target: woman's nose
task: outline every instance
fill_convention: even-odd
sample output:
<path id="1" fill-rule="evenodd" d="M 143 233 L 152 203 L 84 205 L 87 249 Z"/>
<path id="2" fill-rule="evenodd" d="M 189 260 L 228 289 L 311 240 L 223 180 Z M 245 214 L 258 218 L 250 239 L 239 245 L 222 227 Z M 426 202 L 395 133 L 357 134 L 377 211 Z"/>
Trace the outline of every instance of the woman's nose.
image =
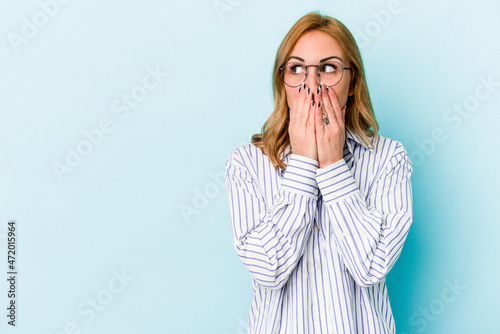
<path id="1" fill-rule="evenodd" d="M 312 91 L 310 92 L 316 93 L 317 90 L 320 84 L 320 81 L 316 71 L 317 71 L 317 68 L 315 67 L 311 67 L 309 68 L 308 69 L 308 73 L 306 79 L 306 86 Z"/>

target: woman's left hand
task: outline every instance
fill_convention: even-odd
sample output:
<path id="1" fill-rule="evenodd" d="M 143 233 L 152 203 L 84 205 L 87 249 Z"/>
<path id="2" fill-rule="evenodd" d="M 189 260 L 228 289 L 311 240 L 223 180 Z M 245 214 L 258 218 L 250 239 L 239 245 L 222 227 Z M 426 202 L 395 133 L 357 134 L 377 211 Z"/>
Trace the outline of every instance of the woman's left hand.
<path id="1" fill-rule="evenodd" d="M 346 106 L 341 108 L 337 96 L 332 88 L 327 89 L 323 84 L 315 100 L 319 101 L 315 106 L 315 126 L 317 150 L 319 164 L 319 168 L 324 168 L 338 161 L 343 158 L 343 151 L 345 140 L 345 114 Z M 329 123 L 327 126 L 323 120 L 326 117 Z M 325 116 L 322 111 L 323 107 L 326 113 Z"/>

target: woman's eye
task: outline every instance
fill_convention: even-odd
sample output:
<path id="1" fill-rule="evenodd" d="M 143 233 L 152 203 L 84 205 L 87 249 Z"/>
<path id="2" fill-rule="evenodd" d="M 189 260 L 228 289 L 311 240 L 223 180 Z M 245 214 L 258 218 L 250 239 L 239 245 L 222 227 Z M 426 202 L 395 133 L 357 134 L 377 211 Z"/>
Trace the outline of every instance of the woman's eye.
<path id="1" fill-rule="evenodd" d="M 290 71 L 294 74 L 300 74 L 304 72 L 304 68 L 303 70 L 302 66 L 298 65 L 295 65 L 290 67 Z"/>
<path id="2" fill-rule="evenodd" d="M 322 65 L 321 71 L 325 73 L 333 73 L 337 71 L 339 66 L 336 64 L 326 64 Z"/>

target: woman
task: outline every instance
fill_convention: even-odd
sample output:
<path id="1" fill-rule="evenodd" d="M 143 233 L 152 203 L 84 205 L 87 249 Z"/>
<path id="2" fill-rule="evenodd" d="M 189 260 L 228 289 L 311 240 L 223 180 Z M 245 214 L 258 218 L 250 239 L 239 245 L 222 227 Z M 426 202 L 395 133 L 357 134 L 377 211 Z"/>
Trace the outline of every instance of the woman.
<path id="1" fill-rule="evenodd" d="M 226 179 L 231 223 L 236 251 L 253 278 L 254 297 L 248 319 L 249 333 L 397 333 L 384 279 L 399 257 L 413 219 L 411 182 L 412 166 L 406 151 L 401 143 L 378 134 L 378 126 L 369 97 L 360 53 L 353 37 L 346 27 L 336 19 L 313 12 L 301 18 L 287 34 L 278 49 L 273 71 L 274 110 L 259 134 L 253 135 L 252 142 L 235 148 L 226 161 Z"/>

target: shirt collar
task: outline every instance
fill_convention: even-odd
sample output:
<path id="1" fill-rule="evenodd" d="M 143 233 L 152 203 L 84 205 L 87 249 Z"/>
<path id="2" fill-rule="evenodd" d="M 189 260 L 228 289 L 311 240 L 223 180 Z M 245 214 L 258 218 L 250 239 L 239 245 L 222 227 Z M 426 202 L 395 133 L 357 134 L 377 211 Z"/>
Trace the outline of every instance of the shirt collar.
<path id="1" fill-rule="evenodd" d="M 360 136 L 353 131 L 346 128 L 346 141 L 348 148 L 352 155 L 354 152 L 354 148 L 355 144 L 358 144 L 362 146 L 371 151 L 375 150 L 369 147 L 362 141 Z M 374 137 L 373 136 L 369 139 L 371 143 L 373 146 L 373 141 Z"/>

